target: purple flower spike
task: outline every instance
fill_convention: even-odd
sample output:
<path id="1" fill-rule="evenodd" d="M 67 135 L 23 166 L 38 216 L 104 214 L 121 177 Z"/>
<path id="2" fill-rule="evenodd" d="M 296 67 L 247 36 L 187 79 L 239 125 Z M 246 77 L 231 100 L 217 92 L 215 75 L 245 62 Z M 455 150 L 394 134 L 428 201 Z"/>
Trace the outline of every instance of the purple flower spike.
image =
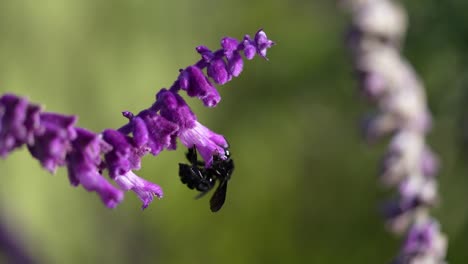
<path id="1" fill-rule="evenodd" d="M 260 30 L 253 39 L 247 36 L 240 42 L 234 38 L 226 37 L 221 40 L 221 49 L 214 51 L 205 46 L 195 48 L 202 58 L 192 65 L 180 70 L 178 78 L 169 89 L 162 88 L 157 94 L 155 102 L 149 107 L 141 111 L 136 115 L 129 111 L 121 112 L 128 122 L 117 130 L 107 129 L 100 133 L 95 133 L 76 126 L 77 117 L 51 113 L 43 113 L 38 105 L 30 104 L 26 99 L 13 95 L 7 94 L 0 97 L 0 157 L 4 157 L 17 148 L 26 145 L 32 156 L 39 160 L 42 166 L 53 174 L 59 166 L 67 166 L 69 180 L 73 186 L 82 185 L 86 190 L 97 193 L 108 208 L 115 208 L 123 199 L 124 191 L 133 190 L 143 202 L 142 209 L 148 207 L 156 195 L 160 199 L 163 195 L 161 187 L 137 176 L 133 171 L 140 169 L 142 157 L 150 153 L 155 156 L 164 150 L 176 150 L 178 137 L 186 147 L 196 147 L 204 161 L 206 168 L 212 167 L 213 158 L 226 160 L 229 177 L 233 168 L 233 161 L 228 159 L 228 144 L 223 136 L 215 133 L 197 122 L 197 118 L 179 92 L 184 89 L 190 97 L 198 97 L 206 107 L 214 107 L 220 102 L 221 97 L 213 83 L 223 84 L 240 75 L 243 69 L 242 51 L 251 60 L 257 52 L 262 57 L 266 57 L 266 50 L 274 44 L 266 36 L 264 32 Z M 103 175 L 105 169 L 120 188 L 113 186 Z"/>
<path id="2" fill-rule="evenodd" d="M 195 146 L 200 153 L 204 160 L 206 168 L 210 167 L 213 161 L 213 156 L 216 155 L 222 159 L 226 159 L 225 151 L 228 147 L 228 144 L 224 137 L 220 135 L 213 132 L 201 124 L 195 120 L 195 127 L 181 131 L 179 136 L 182 143 L 188 148 Z"/>
<path id="3" fill-rule="evenodd" d="M 40 109 L 37 105 L 28 104 L 28 100 L 12 95 L 8 94 L 0 97 L 0 156 L 4 158 L 13 150 L 25 144 L 32 144 L 34 140 L 34 135 L 39 128 L 39 115 Z"/>
<path id="4" fill-rule="evenodd" d="M 66 165 L 66 155 L 71 149 L 71 143 L 76 137 L 76 131 L 74 126 L 76 122 L 76 116 L 68 116 L 52 113 L 42 113 L 40 116 L 40 121 L 41 131 L 35 136 L 34 145 L 28 147 L 31 155 L 40 161 L 43 167 L 52 173 L 56 171 L 57 167 Z"/>
<path id="5" fill-rule="evenodd" d="M 155 184 L 145 180 L 139 177 L 131 171 L 129 171 L 122 175 L 116 176 L 115 180 L 120 187 L 125 191 L 131 190 L 135 192 L 143 203 L 142 208 L 143 209 L 147 208 L 152 201 L 154 196 L 161 198 L 163 197 L 163 192 L 161 187 Z"/>
<path id="6" fill-rule="evenodd" d="M 67 158 L 69 178 L 72 185 L 77 186 L 81 183 L 85 189 L 89 191 L 94 191 L 98 193 L 105 205 L 109 208 L 114 208 L 123 200 L 123 192 L 109 183 L 100 173 L 101 159 L 101 153 L 109 151 L 110 147 L 97 135 L 84 129 L 77 128 L 77 138 L 72 143 L 73 149 L 69 154 Z"/>

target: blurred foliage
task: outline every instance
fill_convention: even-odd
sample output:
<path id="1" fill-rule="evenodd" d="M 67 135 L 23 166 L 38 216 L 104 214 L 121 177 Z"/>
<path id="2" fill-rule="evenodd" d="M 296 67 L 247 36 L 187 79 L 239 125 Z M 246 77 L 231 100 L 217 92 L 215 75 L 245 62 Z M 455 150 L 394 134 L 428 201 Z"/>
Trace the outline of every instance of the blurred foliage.
<path id="1" fill-rule="evenodd" d="M 137 198 L 129 192 L 124 202 L 115 210 L 106 209 L 96 195 L 70 186 L 64 168 L 52 177 L 23 149 L 1 162 L 2 182 L 0 189 L 2 215 L 26 244 L 32 255 L 42 263 L 364 263 L 383 263 L 396 254 L 400 241 L 384 230 L 378 206 L 389 194 L 379 186 L 375 175 L 377 165 L 386 143 L 367 147 L 359 137 L 357 121 L 368 109 L 356 92 L 356 86 L 342 41 L 348 18 L 333 1 L 273 0 L 241 1 L 187 0 L 166 1 L 80 0 L 1 0 L 0 8 L 0 91 L 20 94 L 46 106 L 48 111 L 76 114 L 80 117 L 79 125 L 98 131 L 108 127 L 117 128 L 126 121 L 119 115 L 122 110 L 138 111 L 151 104 L 157 91 L 172 84 L 180 69 L 198 60 L 194 47 L 201 44 L 217 49 L 221 37 L 227 35 L 238 38 L 262 28 L 278 44 L 269 51 L 269 61 L 258 59 L 246 62 L 242 76 L 219 89 L 224 99 L 216 109 L 204 109 L 197 100 L 188 99 L 200 121 L 229 139 L 237 168 L 229 185 L 227 202 L 219 214 L 209 212 L 208 199 L 194 200 L 195 193 L 179 183 L 177 163 L 184 159 L 184 148 L 145 159 L 139 175 L 161 185 L 165 191 L 165 198 L 155 202 L 143 213 Z M 468 257 L 465 246 L 468 242 L 467 178 L 466 157 L 460 156 L 460 135 L 462 106 L 466 105 L 467 74 L 468 4 L 465 0 L 404 1 L 410 14 L 410 26 L 404 51 L 426 83 L 435 125 L 429 140 L 444 161 L 440 175 L 441 205 L 435 212 L 449 236 L 449 262 L 464 263 Z"/>

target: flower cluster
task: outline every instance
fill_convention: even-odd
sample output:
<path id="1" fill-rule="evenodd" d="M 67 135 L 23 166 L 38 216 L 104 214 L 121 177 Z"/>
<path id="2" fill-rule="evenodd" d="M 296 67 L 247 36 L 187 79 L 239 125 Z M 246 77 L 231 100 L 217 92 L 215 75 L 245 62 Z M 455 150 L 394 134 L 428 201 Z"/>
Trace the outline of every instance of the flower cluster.
<path id="1" fill-rule="evenodd" d="M 406 241 L 395 263 L 444 263 L 446 243 L 446 238 L 440 231 L 437 223 L 429 214 L 429 210 L 437 201 L 437 185 L 436 176 L 439 166 L 438 159 L 426 143 L 425 138 L 431 127 L 431 115 L 427 107 L 424 87 L 411 66 L 400 54 L 401 43 L 406 30 L 407 18 L 403 8 L 389 0 L 348 0 L 344 2 L 352 12 L 352 24 L 347 37 L 347 44 L 351 53 L 361 92 L 366 98 L 377 106 L 377 112 L 366 119 L 363 126 L 366 139 L 371 142 L 386 136 L 391 136 L 389 147 L 381 163 L 380 178 L 384 185 L 397 188 L 396 197 L 385 205 L 384 210 L 389 228 L 395 233 L 406 233 Z"/>
<path id="2" fill-rule="evenodd" d="M 210 167 L 214 156 L 225 159 L 225 149 L 229 146 L 224 137 L 212 131 L 200 123 L 188 105 L 178 92 L 184 89 L 190 97 L 197 97 L 208 107 L 216 106 L 221 98 L 212 81 L 218 84 L 224 84 L 240 74 L 243 68 L 242 52 L 249 61 L 257 54 L 266 59 L 266 50 L 275 44 L 267 38 L 263 30 L 259 30 L 252 39 L 247 34 L 242 41 L 227 37 L 221 39 L 221 49 L 213 52 L 203 45 L 196 48 L 202 59 L 195 64 L 180 71 L 178 78 L 169 89 L 162 89 L 157 93 L 154 104 L 136 114 L 126 111 L 122 115 L 128 119 L 128 123 L 116 130 L 108 128 L 101 133 L 95 133 L 76 126 L 77 117 L 45 112 L 38 106 L 29 102 L 25 99 L 12 94 L 6 94 L 0 97 L 0 156 L 4 158 L 12 151 L 26 144 L 31 155 L 39 161 L 44 168 L 53 173 L 61 166 L 67 166 L 70 181 L 73 186 L 82 185 L 86 190 L 96 192 L 107 207 L 112 208 L 118 205 L 123 199 L 124 191 L 133 190 L 143 203 L 143 209 L 149 205 L 155 196 L 161 198 L 163 194 L 161 187 L 138 176 L 133 172 L 141 168 L 141 158 L 148 154 L 155 156 L 164 150 L 175 150 L 177 138 L 188 148 L 195 147 L 204 159 L 206 167 Z M 102 174 L 106 169 L 109 177 L 117 183 L 118 187 L 111 184 Z"/>

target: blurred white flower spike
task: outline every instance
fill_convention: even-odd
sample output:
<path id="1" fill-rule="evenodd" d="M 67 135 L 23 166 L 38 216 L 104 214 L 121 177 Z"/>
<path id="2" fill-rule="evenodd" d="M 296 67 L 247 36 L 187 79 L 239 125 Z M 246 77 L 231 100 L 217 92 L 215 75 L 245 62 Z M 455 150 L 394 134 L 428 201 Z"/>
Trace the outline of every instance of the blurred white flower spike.
<path id="1" fill-rule="evenodd" d="M 352 22 L 346 37 L 346 43 L 351 55 L 361 94 L 377 106 L 377 114 L 367 118 L 363 124 L 364 137 L 370 142 L 375 141 L 383 137 L 391 137 L 388 149 L 382 160 L 379 173 L 381 181 L 385 186 L 396 187 L 396 197 L 385 204 L 383 211 L 386 217 L 387 227 L 396 234 L 405 234 L 405 241 L 399 254 L 392 263 L 397 264 L 410 264 L 423 263 L 440 264 L 445 263 L 447 240 L 445 235 L 440 231 L 438 222 L 430 216 L 430 209 L 437 203 L 438 199 L 436 175 L 439 167 L 438 159 L 426 142 L 426 136 L 431 127 L 431 114 L 428 109 L 425 89 L 411 65 L 401 54 L 400 50 L 407 27 L 408 18 L 402 6 L 391 0 L 343 0 L 339 2 L 350 12 Z"/>

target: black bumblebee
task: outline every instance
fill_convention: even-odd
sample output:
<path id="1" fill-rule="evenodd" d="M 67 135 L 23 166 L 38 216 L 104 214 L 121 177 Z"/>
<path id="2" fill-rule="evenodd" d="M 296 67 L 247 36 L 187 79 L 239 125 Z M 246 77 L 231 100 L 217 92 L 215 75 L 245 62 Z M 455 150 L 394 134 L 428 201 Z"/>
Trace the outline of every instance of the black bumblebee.
<path id="1" fill-rule="evenodd" d="M 195 198 L 199 198 L 203 196 L 215 186 L 217 180 L 219 180 L 219 184 L 210 200 L 210 208 L 212 212 L 216 212 L 221 209 L 225 201 L 227 189 L 227 183 L 234 169 L 234 163 L 230 156 L 229 150 L 225 148 L 225 154 L 228 158 L 224 160 L 215 154 L 211 167 L 205 169 L 205 163 L 197 160 L 197 152 L 195 146 L 187 150 L 186 157 L 190 164 L 179 163 L 179 174 L 181 181 L 191 189 L 195 189 L 201 192 L 201 194 Z"/>

